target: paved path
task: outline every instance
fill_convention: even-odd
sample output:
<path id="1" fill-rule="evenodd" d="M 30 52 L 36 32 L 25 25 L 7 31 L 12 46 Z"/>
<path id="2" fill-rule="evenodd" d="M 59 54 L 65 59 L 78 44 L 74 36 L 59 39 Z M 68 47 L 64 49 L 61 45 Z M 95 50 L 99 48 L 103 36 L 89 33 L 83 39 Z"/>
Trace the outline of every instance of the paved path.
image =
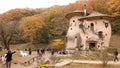
<path id="1" fill-rule="evenodd" d="M 75 60 L 65 59 L 65 60 L 59 63 L 57 63 L 53 66 L 62 66 L 72 63 L 76 63 L 89 64 L 102 64 L 102 62 L 101 61 L 97 61 L 85 60 Z M 109 61 L 108 64 L 119 65 L 120 65 L 120 60 L 119 62 Z"/>
<path id="2" fill-rule="evenodd" d="M 69 64 L 73 62 L 72 60 L 63 60 L 62 62 L 54 64 L 54 66 L 63 66 Z"/>
<path id="3" fill-rule="evenodd" d="M 73 60 L 73 63 L 79 63 L 92 64 L 102 64 L 102 61 L 96 61 L 84 60 Z M 115 64 L 113 65 L 119 64 L 120 66 L 120 62 L 109 61 L 108 64 Z"/>

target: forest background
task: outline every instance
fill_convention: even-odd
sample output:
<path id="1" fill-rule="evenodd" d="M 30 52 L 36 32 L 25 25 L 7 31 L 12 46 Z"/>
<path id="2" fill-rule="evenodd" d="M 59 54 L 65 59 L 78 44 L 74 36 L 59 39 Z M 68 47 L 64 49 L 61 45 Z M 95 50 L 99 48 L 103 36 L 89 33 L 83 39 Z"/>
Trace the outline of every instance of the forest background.
<path id="1" fill-rule="evenodd" d="M 0 43 L 4 48 L 9 49 L 11 44 L 18 44 L 29 43 L 34 45 L 35 46 L 34 44 L 41 44 L 54 45 L 58 47 L 59 48 L 64 48 L 65 46 L 65 38 L 67 31 L 69 23 L 69 20 L 66 19 L 65 16 L 67 13 L 72 12 L 75 10 L 81 10 L 85 9 L 83 7 L 86 3 L 87 8 L 87 12 L 90 13 L 94 11 L 97 11 L 104 14 L 110 15 L 114 17 L 115 17 L 115 21 L 111 23 L 112 27 L 112 42 L 109 44 L 112 46 L 119 46 L 120 34 L 120 0 L 92 0 L 84 1 L 78 0 L 74 3 L 71 3 L 67 5 L 62 6 L 56 5 L 52 6 L 48 8 L 41 8 L 33 9 L 27 8 L 19 9 L 21 8 L 13 9 L 12 9 L 4 13 L 0 14 Z M 117 44 L 114 44 L 115 43 Z"/>

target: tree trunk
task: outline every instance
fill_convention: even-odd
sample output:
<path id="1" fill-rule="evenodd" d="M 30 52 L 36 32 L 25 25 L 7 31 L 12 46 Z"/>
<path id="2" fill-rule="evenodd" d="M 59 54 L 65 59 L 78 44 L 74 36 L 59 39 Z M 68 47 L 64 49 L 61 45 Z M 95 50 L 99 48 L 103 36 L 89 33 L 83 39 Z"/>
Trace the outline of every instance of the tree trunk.
<path id="1" fill-rule="evenodd" d="M 10 49 L 9 44 L 4 44 L 5 48 L 5 49 L 9 50 Z"/>

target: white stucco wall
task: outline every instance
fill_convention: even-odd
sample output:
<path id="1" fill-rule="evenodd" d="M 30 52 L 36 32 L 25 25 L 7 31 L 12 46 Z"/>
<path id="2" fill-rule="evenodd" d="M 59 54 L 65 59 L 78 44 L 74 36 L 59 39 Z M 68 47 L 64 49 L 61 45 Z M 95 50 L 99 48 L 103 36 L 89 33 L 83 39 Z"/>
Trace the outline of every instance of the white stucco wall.
<path id="1" fill-rule="evenodd" d="M 89 21 L 89 23 L 93 23 L 94 25 L 94 29 L 97 34 L 100 30 L 101 31 L 103 32 L 104 40 L 103 38 L 104 43 L 103 46 L 109 46 L 109 43 L 111 35 L 111 25 L 108 20 L 104 20 L 103 18 L 103 20 L 99 19 L 100 20 L 95 20 Z M 108 27 L 106 29 L 105 25 L 105 22 L 108 23 Z"/>
<path id="2" fill-rule="evenodd" d="M 78 48 L 77 41 L 80 42 L 74 38 L 80 34 L 79 25 L 79 20 L 77 20 L 81 17 L 79 16 L 75 16 L 71 18 L 70 21 L 68 31 L 66 36 L 67 38 L 66 49 L 75 49 L 77 46 Z"/>
<path id="3" fill-rule="evenodd" d="M 75 49 L 76 47 L 80 47 L 80 45 L 82 45 L 84 50 L 85 48 L 88 40 L 89 41 L 94 41 L 98 42 L 96 44 L 96 46 L 98 46 L 100 45 L 100 47 L 102 42 L 103 42 L 102 47 L 104 46 L 108 47 L 109 45 L 109 43 L 111 35 L 111 25 L 108 20 L 103 19 L 99 19 L 87 20 L 79 21 L 78 18 L 79 20 L 81 16 L 75 16 L 71 18 L 70 21 L 68 31 L 66 37 L 67 37 L 66 48 L 67 49 Z M 98 35 L 98 32 L 101 31 L 103 32 L 103 38 L 104 36 L 103 40 L 100 39 Z M 94 31 L 91 31 L 91 23 L 95 24 L 94 25 Z M 85 29 L 80 28 L 80 24 L 83 24 L 84 28 Z M 105 23 L 108 23 L 108 27 L 105 27 Z M 80 37 L 80 39 L 76 38 L 78 39 L 74 38 L 77 37 L 75 36 Z M 78 43 L 79 42 L 81 43 Z"/>

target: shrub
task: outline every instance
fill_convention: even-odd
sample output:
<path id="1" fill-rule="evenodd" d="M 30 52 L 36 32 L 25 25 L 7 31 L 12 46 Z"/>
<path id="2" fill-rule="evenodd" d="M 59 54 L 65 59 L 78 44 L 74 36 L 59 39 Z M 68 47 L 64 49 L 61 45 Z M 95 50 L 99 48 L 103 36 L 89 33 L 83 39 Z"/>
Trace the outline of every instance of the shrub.
<path id="1" fill-rule="evenodd" d="M 52 48 L 59 50 L 61 50 L 65 48 L 64 43 L 65 42 L 61 39 L 56 39 L 52 41 L 50 45 Z"/>
<path id="2" fill-rule="evenodd" d="M 107 66 L 109 60 L 108 49 L 104 49 L 106 50 L 102 50 L 100 53 L 100 60 L 102 61 L 102 65 L 105 66 Z"/>
<path id="3" fill-rule="evenodd" d="M 37 67 L 39 68 L 53 68 L 55 67 L 48 65 L 50 64 L 42 64 Z"/>

